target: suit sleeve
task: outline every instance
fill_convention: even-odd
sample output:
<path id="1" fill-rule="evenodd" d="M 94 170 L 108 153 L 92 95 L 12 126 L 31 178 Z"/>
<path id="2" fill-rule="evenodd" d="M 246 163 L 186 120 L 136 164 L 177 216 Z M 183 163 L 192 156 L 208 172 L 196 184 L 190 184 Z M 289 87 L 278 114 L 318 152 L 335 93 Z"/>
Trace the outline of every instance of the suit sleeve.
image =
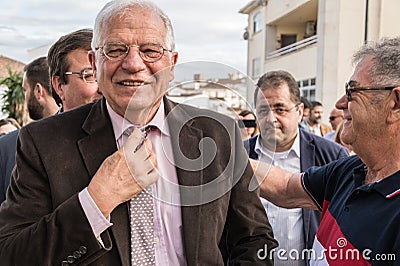
<path id="1" fill-rule="evenodd" d="M 264 209 L 261 203 L 258 190 L 250 191 L 249 186 L 251 180 L 253 176 L 253 172 L 251 167 L 245 150 L 243 146 L 237 126 L 235 132 L 235 164 L 234 175 L 240 178 L 232 189 L 228 211 L 227 222 L 225 227 L 226 233 L 226 238 L 230 264 L 239 265 L 250 263 L 253 265 L 272 265 L 272 258 L 270 258 L 271 250 L 277 246 L 277 243 L 273 236 L 273 233 Z"/>
<path id="2" fill-rule="evenodd" d="M 67 198 L 57 206 L 54 202 L 50 182 L 40 155 L 33 139 L 26 128 L 22 128 L 17 146 L 17 165 L 16 170 L 13 174 L 7 200 L 0 206 L 0 261 L 6 265 L 59 265 L 64 261 L 73 261 L 77 263 L 88 263 L 107 251 L 97 241 L 87 220 L 79 201 L 77 193 Z M 103 240 L 108 247 L 112 244 L 108 235 L 104 235 Z M 61 183 L 62 177 L 57 182 Z"/>

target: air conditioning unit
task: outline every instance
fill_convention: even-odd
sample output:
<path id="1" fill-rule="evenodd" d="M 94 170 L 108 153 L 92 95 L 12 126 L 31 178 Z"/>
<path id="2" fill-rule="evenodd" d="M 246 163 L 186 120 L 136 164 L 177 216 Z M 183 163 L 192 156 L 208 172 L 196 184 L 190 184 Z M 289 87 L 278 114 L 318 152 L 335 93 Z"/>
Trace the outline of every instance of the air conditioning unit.
<path id="1" fill-rule="evenodd" d="M 306 24 L 305 36 L 308 37 L 310 37 L 316 34 L 316 22 L 314 21 L 307 21 Z"/>

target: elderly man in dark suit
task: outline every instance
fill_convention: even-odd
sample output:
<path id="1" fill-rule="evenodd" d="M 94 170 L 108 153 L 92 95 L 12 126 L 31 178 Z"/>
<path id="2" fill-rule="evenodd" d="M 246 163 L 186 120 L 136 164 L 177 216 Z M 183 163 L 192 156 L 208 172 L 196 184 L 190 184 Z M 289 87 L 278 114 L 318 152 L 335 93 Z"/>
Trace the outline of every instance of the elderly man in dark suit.
<path id="1" fill-rule="evenodd" d="M 348 156 L 346 149 L 334 143 L 298 128 L 303 115 L 303 105 L 300 98 L 300 92 L 296 81 L 291 74 L 285 71 L 272 71 L 265 74 L 259 79 L 255 93 L 255 100 L 257 119 L 259 123 L 260 135 L 254 137 L 245 142 L 250 158 L 258 160 L 268 161 L 285 169 L 292 172 L 302 172 L 312 166 L 319 166 L 340 158 Z M 277 250 L 282 249 L 287 256 L 275 256 L 275 265 L 308 265 L 308 259 L 300 257 L 293 260 L 287 255 L 294 250 L 303 255 L 303 250 L 311 249 L 319 224 L 321 215 L 319 211 L 315 211 L 303 209 L 293 209 L 289 210 L 277 207 L 268 201 L 261 199 L 266 210 L 276 238 L 280 244 Z M 277 251 L 276 255 L 283 254 Z"/>
<path id="2" fill-rule="evenodd" d="M 177 105 L 163 97 L 172 78 L 178 55 L 174 48 L 173 30 L 169 18 L 150 1 L 113 1 L 106 4 L 96 18 L 92 47 L 89 57 L 97 81 L 104 98 L 100 101 L 27 126 L 20 132 L 17 156 L 17 167 L 10 186 L 9 196 L 0 209 L 0 261 L 15 265 L 70 265 L 224 265 L 218 244 L 225 229 L 230 260 L 235 264 L 271 265 L 270 256 L 263 256 L 276 246 L 268 220 L 258 196 L 258 191 L 248 191 L 253 173 L 241 141 L 239 130 L 232 119 L 212 112 L 183 105 Z M 45 138 L 50 133 L 58 138 Z"/>

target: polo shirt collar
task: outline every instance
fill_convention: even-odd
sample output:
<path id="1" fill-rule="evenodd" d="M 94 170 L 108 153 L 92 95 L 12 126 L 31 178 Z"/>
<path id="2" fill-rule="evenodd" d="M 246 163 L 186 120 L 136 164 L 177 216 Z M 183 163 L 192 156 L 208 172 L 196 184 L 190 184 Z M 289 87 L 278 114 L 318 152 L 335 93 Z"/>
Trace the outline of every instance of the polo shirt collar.
<path id="1" fill-rule="evenodd" d="M 396 198 L 396 196 L 400 196 L 400 170 L 390 176 L 376 182 L 362 186 L 363 188 L 360 187 L 365 178 L 367 170 L 366 165 L 361 166 L 354 169 L 354 179 L 356 186 L 364 190 L 372 189 L 376 191 L 384 197 L 388 199 Z"/>
<path id="2" fill-rule="evenodd" d="M 374 188 L 377 191 L 386 198 L 389 199 L 395 198 L 396 196 L 400 196 L 400 170 L 392 175 L 379 181 L 375 183 Z"/>

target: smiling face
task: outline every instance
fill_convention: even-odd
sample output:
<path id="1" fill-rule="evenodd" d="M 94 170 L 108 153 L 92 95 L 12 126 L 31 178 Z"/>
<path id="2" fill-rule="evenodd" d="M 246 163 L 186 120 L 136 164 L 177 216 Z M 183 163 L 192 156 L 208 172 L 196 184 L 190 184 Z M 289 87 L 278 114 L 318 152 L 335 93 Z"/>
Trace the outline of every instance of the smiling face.
<path id="1" fill-rule="evenodd" d="M 315 125 L 321 123 L 323 112 L 323 107 L 321 106 L 316 106 L 310 110 L 309 117 L 310 118 L 308 118 L 311 125 Z"/>
<path id="2" fill-rule="evenodd" d="M 343 130 L 341 134 L 341 140 L 345 143 L 352 146 L 356 153 L 366 147 L 373 147 L 373 145 L 382 145 L 382 136 L 385 136 L 386 120 L 387 114 L 386 105 L 382 102 L 386 99 L 378 100 L 378 94 L 388 94 L 391 92 L 373 91 L 361 91 L 352 93 L 352 100 L 348 102 L 346 95 L 342 96 L 336 103 L 336 108 L 343 110 L 344 118 Z M 371 80 L 369 75 L 371 67 L 374 63 L 372 57 L 367 57 L 359 62 L 356 67 L 349 83 L 353 86 L 367 87 L 376 85 Z"/>
<path id="3" fill-rule="evenodd" d="M 173 52 L 165 51 L 161 59 L 155 62 L 151 63 L 146 62 L 140 57 L 138 47 L 143 44 L 151 43 L 160 45 L 166 49 L 172 49 L 165 44 L 166 34 L 166 28 L 161 18 L 152 11 L 143 7 L 134 6 L 134 8 L 130 8 L 129 12 L 125 11 L 122 16 L 116 15 L 112 18 L 102 32 L 102 36 L 104 36 L 98 45 L 100 47 L 107 43 L 114 42 L 121 42 L 131 46 L 129 52 L 125 58 L 120 60 L 110 60 L 105 57 L 101 48 L 91 53 L 90 57 L 95 74 L 100 90 L 110 105 L 112 109 L 122 116 L 126 114 L 127 109 L 133 116 L 128 118 L 132 123 L 139 124 L 143 124 L 149 121 L 155 113 L 161 101 L 161 97 L 165 94 L 169 82 L 174 79 L 173 68 L 177 60 L 177 53 Z"/>

